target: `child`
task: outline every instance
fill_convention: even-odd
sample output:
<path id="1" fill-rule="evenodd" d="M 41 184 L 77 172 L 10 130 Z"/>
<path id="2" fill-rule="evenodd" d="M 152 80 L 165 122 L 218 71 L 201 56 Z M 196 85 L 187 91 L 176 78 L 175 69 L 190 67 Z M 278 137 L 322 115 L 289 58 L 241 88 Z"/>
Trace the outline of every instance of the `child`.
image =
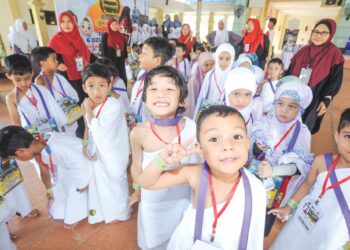
<path id="1" fill-rule="evenodd" d="M 139 59 L 140 65 L 140 72 L 136 81 L 133 87 L 131 95 L 131 106 L 130 104 L 131 114 L 136 117 L 136 122 L 140 123 L 145 120 L 148 115 L 147 111 L 144 107 L 141 99 L 143 92 L 145 76 L 146 76 L 147 72 L 160 65 L 163 65 L 173 56 L 174 52 L 173 48 L 166 39 L 157 37 L 154 37 L 147 39 L 143 45 L 142 52 Z"/>
<path id="2" fill-rule="evenodd" d="M 67 123 L 67 119 L 62 110 L 46 88 L 32 83 L 31 79 L 33 74 L 31 64 L 28 58 L 22 55 L 14 54 L 5 58 L 5 70 L 7 78 L 12 81 L 15 87 L 6 97 L 6 102 L 9 113 L 13 125 L 21 125 L 34 134 L 41 134 L 39 135 L 47 139 L 52 131 L 64 131 L 64 127 Z"/>
<path id="3" fill-rule="evenodd" d="M 201 54 L 202 53 L 204 52 L 204 48 L 199 44 L 195 44 L 194 48 L 194 52 L 191 57 L 191 60 L 190 65 L 191 71 L 190 76 L 192 76 L 196 71 L 198 67 L 198 61 Z"/>
<path id="4" fill-rule="evenodd" d="M 95 63 L 86 67 L 83 72 L 83 88 L 89 97 L 85 99 L 82 105 L 86 124 L 86 130 L 84 136 L 84 145 L 83 149 L 85 154 L 89 159 L 94 160 L 93 176 L 88 188 L 89 194 L 88 198 L 89 216 L 89 223 L 93 224 L 103 221 L 106 223 L 111 223 L 128 220 L 130 216 L 130 211 L 127 205 L 128 195 L 127 169 L 129 156 L 129 147 L 128 130 L 121 102 L 117 99 L 112 97 L 107 96 L 112 87 L 110 73 L 108 67 Z"/>
<path id="5" fill-rule="evenodd" d="M 256 59 L 256 54 L 252 53 L 248 53 L 250 54 L 241 54 L 237 60 L 235 64 L 236 64 L 236 67 L 243 67 L 247 68 L 253 72 L 255 74 L 256 78 L 257 88 L 258 88 L 257 93 L 260 93 L 259 89 L 262 82 L 264 78 L 265 73 L 264 72 L 259 66 L 253 64 L 253 61 L 259 59 Z"/>
<path id="6" fill-rule="evenodd" d="M 241 113 L 244 118 L 248 133 L 250 135 L 252 125 L 257 121 L 263 116 L 262 101 L 260 97 L 254 97 L 256 90 L 256 79 L 254 74 L 248 69 L 244 67 L 239 67 L 232 70 L 228 75 L 226 79 L 225 84 L 226 105 L 230 106 L 236 109 Z"/>
<path id="7" fill-rule="evenodd" d="M 7 203 L 7 199 L 3 196 L 0 195 L 0 249 L 9 250 L 16 250 L 16 246 L 15 245 L 11 240 L 10 235 L 7 228 L 7 223 L 15 214 L 15 210 L 10 207 Z"/>
<path id="8" fill-rule="evenodd" d="M 140 70 L 139 67 L 139 55 L 138 51 L 139 49 L 137 44 L 132 44 L 130 53 L 128 55 L 128 62 L 131 68 L 132 72 L 132 78 L 135 79 L 136 79 Z"/>
<path id="9" fill-rule="evenodd" d="M 277 58 L 274 58 L 269 61 L 267 69 L 267 78 L 265 82 L 262 86 L 262 87 L 260 95 L 263 101 L 264 113 L 268 113 L 273 106 L 273 102 L 279 80 L 283 75 L 284 72 L 283 67 L 283 63 L 281 59 Z"/>
<path id="10" fill-rule="evenodd" d="M 289 199 L 294 193 L 308 173 L 312 159 L 310 156 L 311 135 L 308 129 L 302 122 L 301 115 L 311 102 L 312 98 L 312 90 L 298 80 L 283 83 L 277 90 L 275 97 L 275 104 L 273 112 L 257 121 L 252 127 L 251 143 L 251 158 L 254 158 L 250 170 L 264 180 L 264 185 L 267 192 L 267 205 L 268 209 L 274 207 L 284 206 Z M 275 218 L 271 213 L 266 219 L 265 235 L 266 237 L 269 233 Z"/>
<path id="11" fill-rule="evenodd" d="M 103 58 L 98 58 L 95 62 L 101 65 L 106 66 L 109 68 L 110 74 L 113 79 L 111 81 L 113 84 L 112 88 L 113 96 L 120 100 L 125 113 L 127 111 L 130 105 L 130 101 L 129 100 L 126 86 L 123 80 L 119 76 L 118 70 L 110 59 L 106 57 L 101 57 Z"/>
<path id="12" fill-rule="evenodd" d="M 55 52 L 52 48 L 46 47 L 38 47 L 32 50 L 32 58 L 35 63 L 41 68 L 41 73 L 36 77 L 35 82 L 37 84 L 45 87 L 49 90 L 51 95 L 56 101 L 67 117 L 68 123 L 65 127 L 65 132 L 70 135 L 76 136 L 76 131 L 78 127 L 77 120 L 82 117 L 82 114 L 80 108 L 77 104 L 79 102 L 79 98 L 77 93 L 75 90 L 66 79 L 66 78 L 56 73 L 58 65 L 57 56 Z"/>
<path id="13" fill-rule="evenodd" d="M 178 70 L 184 77 L 187 82 L 189 78 L 191 71 L 190 64 L 187 58 L 183 57 L 186 53 L 186 45 L 182 43 L 177 43 L 176 46 L 176 51 L 175 55 L 176 57 L 174 63 L 176 64 L 172 65 L 172 66 Z"/>
<path id="14" fill-rule="evenodd" d="M 214 62 L 215 64 L 214 58 L 210 52 L 204 52 L 199 56 L 198 63 L 195 73 L 192 75 L 188 83 L 188 96 L 186 100 L 186 112 L 185 112 L 187 116 L 192 118 L 194 115 L 196 105 L 198 96 L 201 90 L 202 84 L 206 74 L 209 71 L 214 67 Z"/>
<path id="15" fill-rule="evenodd" d="M 184 165 L 174 170 L 163 172 L 165 166 L 177 164 L 185 156 L 190 155 L 193 151 L 187 150 L 186 146 L 190 141 L 184 141 L 182 145 L 178 144 L 168 144 L 138 177 L 138 181 L 143 187 L 151 189 L 167 188 L 181 184 L 188 183 L 192 189 L 192 203 L 188 207 L 168 246 L 168 250 L 177 249 L 263 249 L 263 235 L 265 216 L 265 204 L 264 189 L 260 182 L 243 167 L 248 159 L 249 139 L 247 135 L 243 118 L 238 111 L 230 107 L 214 105 L 203 111 L 197 124 L 197 139 L 199 143 L 197 147 L 205 161 L 203 165 Z M 210 191 L 208 191 L 208 181 Z"/>
<path id="16" fill-rule="evenodd" d="M 145 90 L 142 97 L 151 114 L 149 121 L 144 122 L 133 129 L 130 135 L 130 139 L 132 148 L 132 161 L 131 172 L 133 177 L 134 183 L 138 183 L 134 177 L 152 161 L 153 161 L 168 143 L 176 142 L 180 143 L 194 137 L 196 133 L 194 122 L 188 118 L 178 116 L 184 111 L 185 99 L 187 95 L 187 86 L 181 74 L 175 69 L 170 66 L 160 66 L 150 71 L 147 75 L 145 81 Z M 141 189 L 141 199 L 138 210 L 138 244 L 141 249 L 149 249 L 151 248 L 164 249 L 176 227 L 180 222 L 183 213 L 190 201 L 190 188 L 185 184 L 180 186 L 154 191 Z M 183 159 L 183 163 L 196 163 L 200 161 L 197 155 Z M 189 147 L 195 147 L 192 143 Z M 133 196 L 137 195 L 136 191 Z"/>
<path id="17" fill-rule="evenodd" d="M 22 161 L 27 161 L 35 157 L 40 158 L 42 162 L 41 167 L 42 179 L 47 191 L 48 199 L 49 215 L 54 219 L 63 220 L 65 224 L 65 228 L 72 228 L 76 226 L 78 222 L 87 217 L 87 194 L 85 191 L 89 183 L 91 176 L 91 162 L 82 155 L 83 145 L 82 140 L 62 133 L 53 133 L 46 143 L 44 140 L 34 139 L 32 135 L 22 127 L 14 126 L 8 126 L 0 129 L 0 157 L 6 159 L 11 158 L 15 158 Z"/>
<path id="18" fill-rule="evenodd" d="M 227 43 L 219 45 L 215 53 L 215 65 L 214 69 L 208 72 L 204 80 L 198 99 L 195 111 L 194 117 L 197 117 L 205 102 L 212 104 L 225 104 L 225 96 L 224 83 L 226 78 L 228 74 L 232 68 L 235 56 L 235 51 L 233 47 Z"/>
<path id="19" fill-rule="evenodd" d="M 293 214 L 272 245 L 271 249 L 349 249 L 343 246 L 349 241 L 350 227 L 349 219 L 345 217 L 349 214 L 350 194 L 349 196 L 350 184 L 349 180 L 350 170 L 349 159 L 350 137 L 350 110 L 348 107 L 341 115 L 339 124 L 334 136 L 337 144 L 337 154 L 328 153 L 323 155 L 318 155 L 313 162 L 311 169 L 306 179 L 297 191 L 289 201 L 287 206 L 270 211 L 284 221 L 288 220 L 288 215 Z"/>

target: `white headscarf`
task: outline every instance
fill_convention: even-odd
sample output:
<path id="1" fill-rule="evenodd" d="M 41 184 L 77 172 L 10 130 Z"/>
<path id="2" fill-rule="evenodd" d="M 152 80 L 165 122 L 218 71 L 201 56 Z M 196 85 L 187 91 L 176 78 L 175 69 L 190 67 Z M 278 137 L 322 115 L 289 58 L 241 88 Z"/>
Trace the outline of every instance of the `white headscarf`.
<path id="1" fill-rule="evenodd" d="M 145 41 L 146 40 L 150 37 L 151 37 L 151 31 L 149 30 L 149 26 L 148 24 L 144 24 L 141 30 L 141 40 L 143 44 Z"/>
<path id="2" fill-rule="evenodd" d="M 136 31 L 133 30 L 130 37 L 130 42 L 131 46 L 133 44 L 139 44 L 140 42 L 140 36 L 141 36 L 139 31 L 139 27 L 138 24 L 135 23 L 131 25 L 133 26 L 131 27 L 136 28 Z"/>
<path id="3" fill-rule="evenodd" d="M 235 56 L 235 50 L 232 45 L 228 43 L 223 43 L 225 44 L 221 44 L 217 49 L 214 56 L 215 58 L 215 72 L 217 80 L 220 84 L 222 81 L 222 86 L 224 85 L 223 81 L 231 70 L 234 62 Z M 229 66 L 224 70 L 221 69 L 219 65 L 219 57 L 222 52 L 228 52 L 231 56 L 231 60 Z"/>
<path id="4" fill-rule="evenodd" d="M 29 26 L 27 31 L 24 30 L 23 26 L 24 20 L 20 19 L 16 19 L 15 24 L 15 30 L 13 40 L 14 45 L 15 45 L 24 53 L 30 53 L 29 48 L 33 49 L 33 48 L 37 47 L 37 38 L 35 33 L 29 30 Z"/>
<path id="5" fill-rule="evenodd" d="M 220 20 L 218 23 L 222 22 L 224 24 L 224 28 L 221 30 L 217 29 L 216 32 L 214 42 L 214 46 L 218 46 L 224 43 L 228 43 L 229 41 L 229 37 L 228 32 L 226 26 L 226 24 L 224 20 Z"/>
<path id="6" fill-rule="evenodd" d="M 238 67 L 229 72 L 225 81 L 225 97 L 226 105 L 230 106 L 229 99 L 229 94 L 233 91 L 239 89 L 246 89 L 252 92 L 252 97 L 249 104 L 244 108 L 241 110 L 239 110 L 246 122 L 248 120 L 251 113 L 253 109 L 253 96 L 255 95 L 257 87 L 256 86 L 256 78 L 253 72 L 247 68 L 243 67 Z"/>

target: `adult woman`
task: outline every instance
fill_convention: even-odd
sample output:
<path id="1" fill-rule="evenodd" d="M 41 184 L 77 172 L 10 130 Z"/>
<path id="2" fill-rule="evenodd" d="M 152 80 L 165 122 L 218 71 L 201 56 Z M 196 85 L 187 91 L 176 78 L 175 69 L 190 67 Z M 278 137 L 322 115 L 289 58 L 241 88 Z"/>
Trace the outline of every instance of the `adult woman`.
<path id="1" fill-rule="evenodd" d="M 16 19 L 15 24 L 15 30 L 13 34 L 13 41 L 14 53 L 19 54 L 23 54 L 27 55 L 31 53 L 31 50 L 38 46 L 37 38 L 35 32 L 31 31 L 28 29 L 28 25 L 24 20 L 20 19 Z"/>
<path id="2" fill-rule="evenodd" d="M 220 20 L 218 23 L 218 28 L 217 30 L 210 33 L 206 37 L 209 43 L 212 47 L 216 47 L 224 43 L 230 43 L 236 50 L 242 39 L 242 37 L 231 31 L 227 31 L 227 29 L 226 24 L 224 20 Z"/>
<path id="3" fill-rule="evenodd" d="M 299 50 L 292 58 L 288 73 L 295 76 L 301 76 L 312 89 L 313 93 L 313 99 L 311 104 L 305 111 L 303 115 L 304 122 L 309 128 L 311 133 L 314 134 L 318 131 L 324 115 L 331 101 L 340 89 L 343 77 L 343 70 L 344 58 L 341 52 L 331 41 L 336 31 L 336 24 L 334 20 L 330 19 L 322 19 L 317 23 L 312 31 L 310 42 L 310 44 Z M 311 77 L 307 77 L 309 72 Z"/>
<path id="4" fill-rule="evenodd" d="M 246 23 L 246 33 L 242 41 L 242 49 L 243 53 L 254 53 L 258 56 L 259 60 L 259 64 L 260 68 L 264 69 L 269 50 L 269 40 L 268 36 L 264 35 L 262 31 L 260 26 L 260 22 L 257 19 L 249 18 Z"/>
<path id="5" fill-rule="evenodd" d="M 58 57 L 59 65 L 58 69 L 61 71 L 66 72 L 70 83 L 77 92 L 80 100 L 80 105 L 84 100 L 85 96 L 86 96 L 82 88 L 82 79 L 81 72 L 83 69 L 83 67 L 89 64 L 92 58 L 90 52 L 88 48 L 81 37 L 76 23 L 74 18 L 70 12 L 62 12 L 59 17 L 60 31 L 53 36 L 49 42 L 49 46 L 56 51 Z"/>
<path id="6" fill-rule="evenodd" d="M 110 19 L 107 24 L 108 32 L 103 34 L 102 38 L 101 55 L 110 58 L 114 62 L 119 73 L 120 78 L 124 81 L 125 85 L 127 84 L 127 81 L 125 65 L 125 60 L 127 57 L 127 43 L 123 34 L 118 31 L 118 22 L 114 19 Z"/>
<path id="7" fill-rule="evenodd" d="M 124 7 L 120 16 L 118 20 L 119 24 L 118 31 L 123 34 L 124 34 L 126 42 L 128 43 L 130 34 L 131 34 L 132 30 L 131 20 L 130 13 L 130 9 L 127 5 L 126 7 Z"/>
<path id="8" fill-rule="evenodd" d="M 190 26 L 188 24 L 184 24 L 182 25 L 181 34 L 178 40 L 181 44 L 182 43 L 186 45 L 186 54 L 183 56 L 186 57 L 189 59 L 190 62 L 190 54 L 192 50 L 194 45 L 197 41 L 196 42 L 196 37 L 193 37 L 192 34 Z"/>

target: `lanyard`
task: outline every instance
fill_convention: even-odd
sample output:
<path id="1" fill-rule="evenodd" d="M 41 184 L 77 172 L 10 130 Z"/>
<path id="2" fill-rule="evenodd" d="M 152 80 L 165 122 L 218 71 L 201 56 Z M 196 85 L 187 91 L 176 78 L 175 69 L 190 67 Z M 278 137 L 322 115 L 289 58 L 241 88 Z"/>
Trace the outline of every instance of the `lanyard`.
<path id="1" fill-rule="evenodd" d="M 184 72 L 185 76 L 187 76 L 186 61 L 187 60 L 182 59 L 184 60 L 180 61 L 180 64 L 177 59 L 178 58 L 175 59 L 176 65 L 176 69 L 179 70 L 179 63 L 180 65 L 182 61 L 184 65 Z"/>
<path id="2" fill-rule="evenodd" d="M 143 83 L 145 79 L 147 72 L 145 72 L 136 80 L 140 81 L 139 87 L 137 91 L 137 93 L 134 99 L 134 102 L 135 104 L 139 96 L 143 91 Z M 137 110 L 137 114 L 140 115 L 141 113 L 142 104 L 142 100 L 140 100 L 139 105 Z"/>
<path id="3" fill-rule="evenodd" d="M 204 75 L 201 70 L 200 71 L 199 65 L 198 65 L 196 77 L 197 81 L 197 91 L 198 89 L 197 93 L 196 98 L 197 99 L 200 93 L 202 85 L 202 80 L 200 80 L 204 78 L 203 74 Z"/>
<path id="4" fill-rule="evenodd" d="M 212 225 L 212 231 L 211 242 L 213 242 L 215 238 L 217 222 L 219 218 L 223 213 L 226 209 L 231 201 L 234 195 L 240 181 L 241 177 L 241 175 L 239 175 L 238 179 L 231 190 L 229 194 L 229 196 L 221 210 L 220 210 L 218 214 L 217 209 L 215 195 L 212 180 L 212 176 L 210 171 L 209 174 L 208 178 L 210 191 L 212 204 L 214 215 L 214 221 Z"/>
<path id="5" fill-rule="evenodd" d="M 251 120 L 253 125 L 254 120 L 253 122 L 253 117 L 251 112 L 249 118 L 245 124 L 247 126 L 250 120 Z"/>
<path id="6" fill-rule="evenodd" d="M 33 97 L 30 97 L 21 91 L 20 89 L 16 88 L 17 92 L 16 98 L 17 96 L 17 101 L 19 104 L 18 97 L 18 92 L 22 93 L 35 108 L 37 110 L 38 110 L 37 105 L 38 103 L 35 97 L 31 88 L 29 88 L 31 92 L 32 96 Z"/>
<path id="7" fill-rule="evenodd" d="M 151 123 L 150 122 L 150 127 L 152 132 L 159 140 L 165 144 L 169 144 L 169 142 L 164 141 L 157 133 L 153 124 Z M 180 132 L 179 123 L 177 123 L 176 126 L 177 135 L 178 139 L 178 144 L 181 144 L 181 136 Z"/>
<path id="8" fill-rule="evenodd" d="M 185 45 L 187 45 L 187 43 L 189 40 L 190 38 L 192 42 L 192 36 L 190 35 L 184 42 Z"/>
<path id="9" fill-rule="evenodd" d="M 339 181 L 338 181 L 327 187 L 327 183 L 329 179 L 331 174 L 339 160 L 340 156 L 338 155 L 334 161 L 332 163 L 329 169 L 325 179 L 322 187 L 322 191 L 318 198 L 319 199 L 321 199 L 326 192 L 327 191 L 331 189 L 335 188 L 346 182 L 350 180 L 350 176 L 346 177 Z"/>
<path id="10" fill-rule="evenodd" d="M 51 85 L 51 83 L 48 77 L 49 76 L 47 76 L 42 72 L 41 71 L 41 75 L 44 77 L 46 82 L 47 82 L 51 95 L 55 98 L 55 96 L 53 90 L 54 90 L 59 93 L 62 97 L 67 97 L 67 95 L 64 90 L 64 89 L 60 80 L 55 74 L 54 77 L 56 76 L 56 77 L 58 81 L 62 92 L 58 91 L 54 86 L 54 85 L 53 81 Z"/>
<path id="11" fill-rule="evenodd" d="M 55 177 L 53 161 L 52 162 L 51 150 L 49 146 L 50 145 L 47 145 L 46 141 L 41 139 L 39 141 L 44 144 L 45 148 L 45 150 L 49 156 L 49 166 L 43 162 L 41 155 L 39 157 L 40 162 L 48 168 L 49 168 L 50 171 L 53 178 Z"/>
<path id="12" fill-rule="evenodd" d="M 268 81 L 272 91 L 273 91 L 274 95 L 276 92 L 276 91 L 273 85 L 271 80 L 269 78 Z"/>
<path id="13" fill-rule="evenodd" d="M 215 70 L 214 69 L 213 75 L 214 73 L 214 78 L 218 92 L 220 93 L 220 98 L 221 96 L 224 91 L 221 90 L 217 81 Z"/>
<path id="14" fill-rule="evenodd" d="M 97 113 L 96 118 L 98 118 L 102 109 L 104 106 L 108 98 L 108 95 L 101 105 Z"/>
<path id="15" fill-rule="evenodd" d="M 112 87 L 113 92 L 114 91 L 119 91 L 126 92 L 128 91 L 124 88 Z"/>

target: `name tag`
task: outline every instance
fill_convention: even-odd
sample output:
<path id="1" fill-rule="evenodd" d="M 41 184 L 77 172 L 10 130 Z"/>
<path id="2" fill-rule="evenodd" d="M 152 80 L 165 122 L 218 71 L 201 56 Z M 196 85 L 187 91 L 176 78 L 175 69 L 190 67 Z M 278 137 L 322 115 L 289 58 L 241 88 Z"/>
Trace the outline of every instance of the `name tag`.
<path id="1" fill-rule="evenodd" d="M 120 49 L 116 49 L 116 57 L 121 57 L 121 50 Z"/>
<path id="2" fill-rule="evenodd" d="M 66 115 L 68 120 L 67 124 L 70 125 L 74 123 L 76 121 L 83 116 L 82 112 L 79 106 L 73 99 L 69 97 L 66 97 L 59 100 L 59 105 Z"/>
<path id="3" fill-rule="evenodd" d="M 84 68 L 83 59 L 82 57 L 76 57 L 75 59 L 77 71 L 79 71 L 79 72 L 83 71 Z"/>
<path id="4" fill-rule="evenodd" d="M 16 161 L 7 161 L 1 163 L 0 172 L 0 196 L 4 196 L 12 190 L 19 184 L 23 181 L 23 177 L 17 164 Z"/>
<path id="5" fill-rule="evenodd" d="M 248 166 L 248 170 L 253 174 L 257 176 L 258 176 L 258 169 L 261 164 L 261 161 L 254 159 L 250 162 L 252 163 Z"/>
<path id="6" fill-rule="evenodd" d="M 312 231 L 312 230 L 316 225 L 322 217 L 322 212 L 318 204 L 312 199 L 308 199 L 301 209 L 298 213 L 297 216 L 298 220 L 302 225 L 304 229 L 308 232 Z"/>
<path id="7" fill-rule="evenodd" d="M 202 99 L 200 105 L 198 113 L 196 119 L 197 122 L 202 112 L 207 109 L 211 106 L 215 104 L 216 103 L 213 103 L 207 99 Z"/>
<path id="8" fill-rule="evenodd" d="M 250 44 L 244 44 L 244 51 L 245 53 L 249 53 L 250 48 Z"/>
<path id="9" fill-rule="evenodd" d="M 199 240 L 196 240 L 196 241 L 192 247 L 191 250 L 221 250 L 225 249 L 218 243 L 214 242 L 207 242 Z"/>
<path id="10" fill-rule="evenodd" d="M 311 77 L 312 69 L 310 68 L 302 68 L 301 72 L 299 76 L 299 78 L 305 85 L 309 85 L 308 84 Z"/>

